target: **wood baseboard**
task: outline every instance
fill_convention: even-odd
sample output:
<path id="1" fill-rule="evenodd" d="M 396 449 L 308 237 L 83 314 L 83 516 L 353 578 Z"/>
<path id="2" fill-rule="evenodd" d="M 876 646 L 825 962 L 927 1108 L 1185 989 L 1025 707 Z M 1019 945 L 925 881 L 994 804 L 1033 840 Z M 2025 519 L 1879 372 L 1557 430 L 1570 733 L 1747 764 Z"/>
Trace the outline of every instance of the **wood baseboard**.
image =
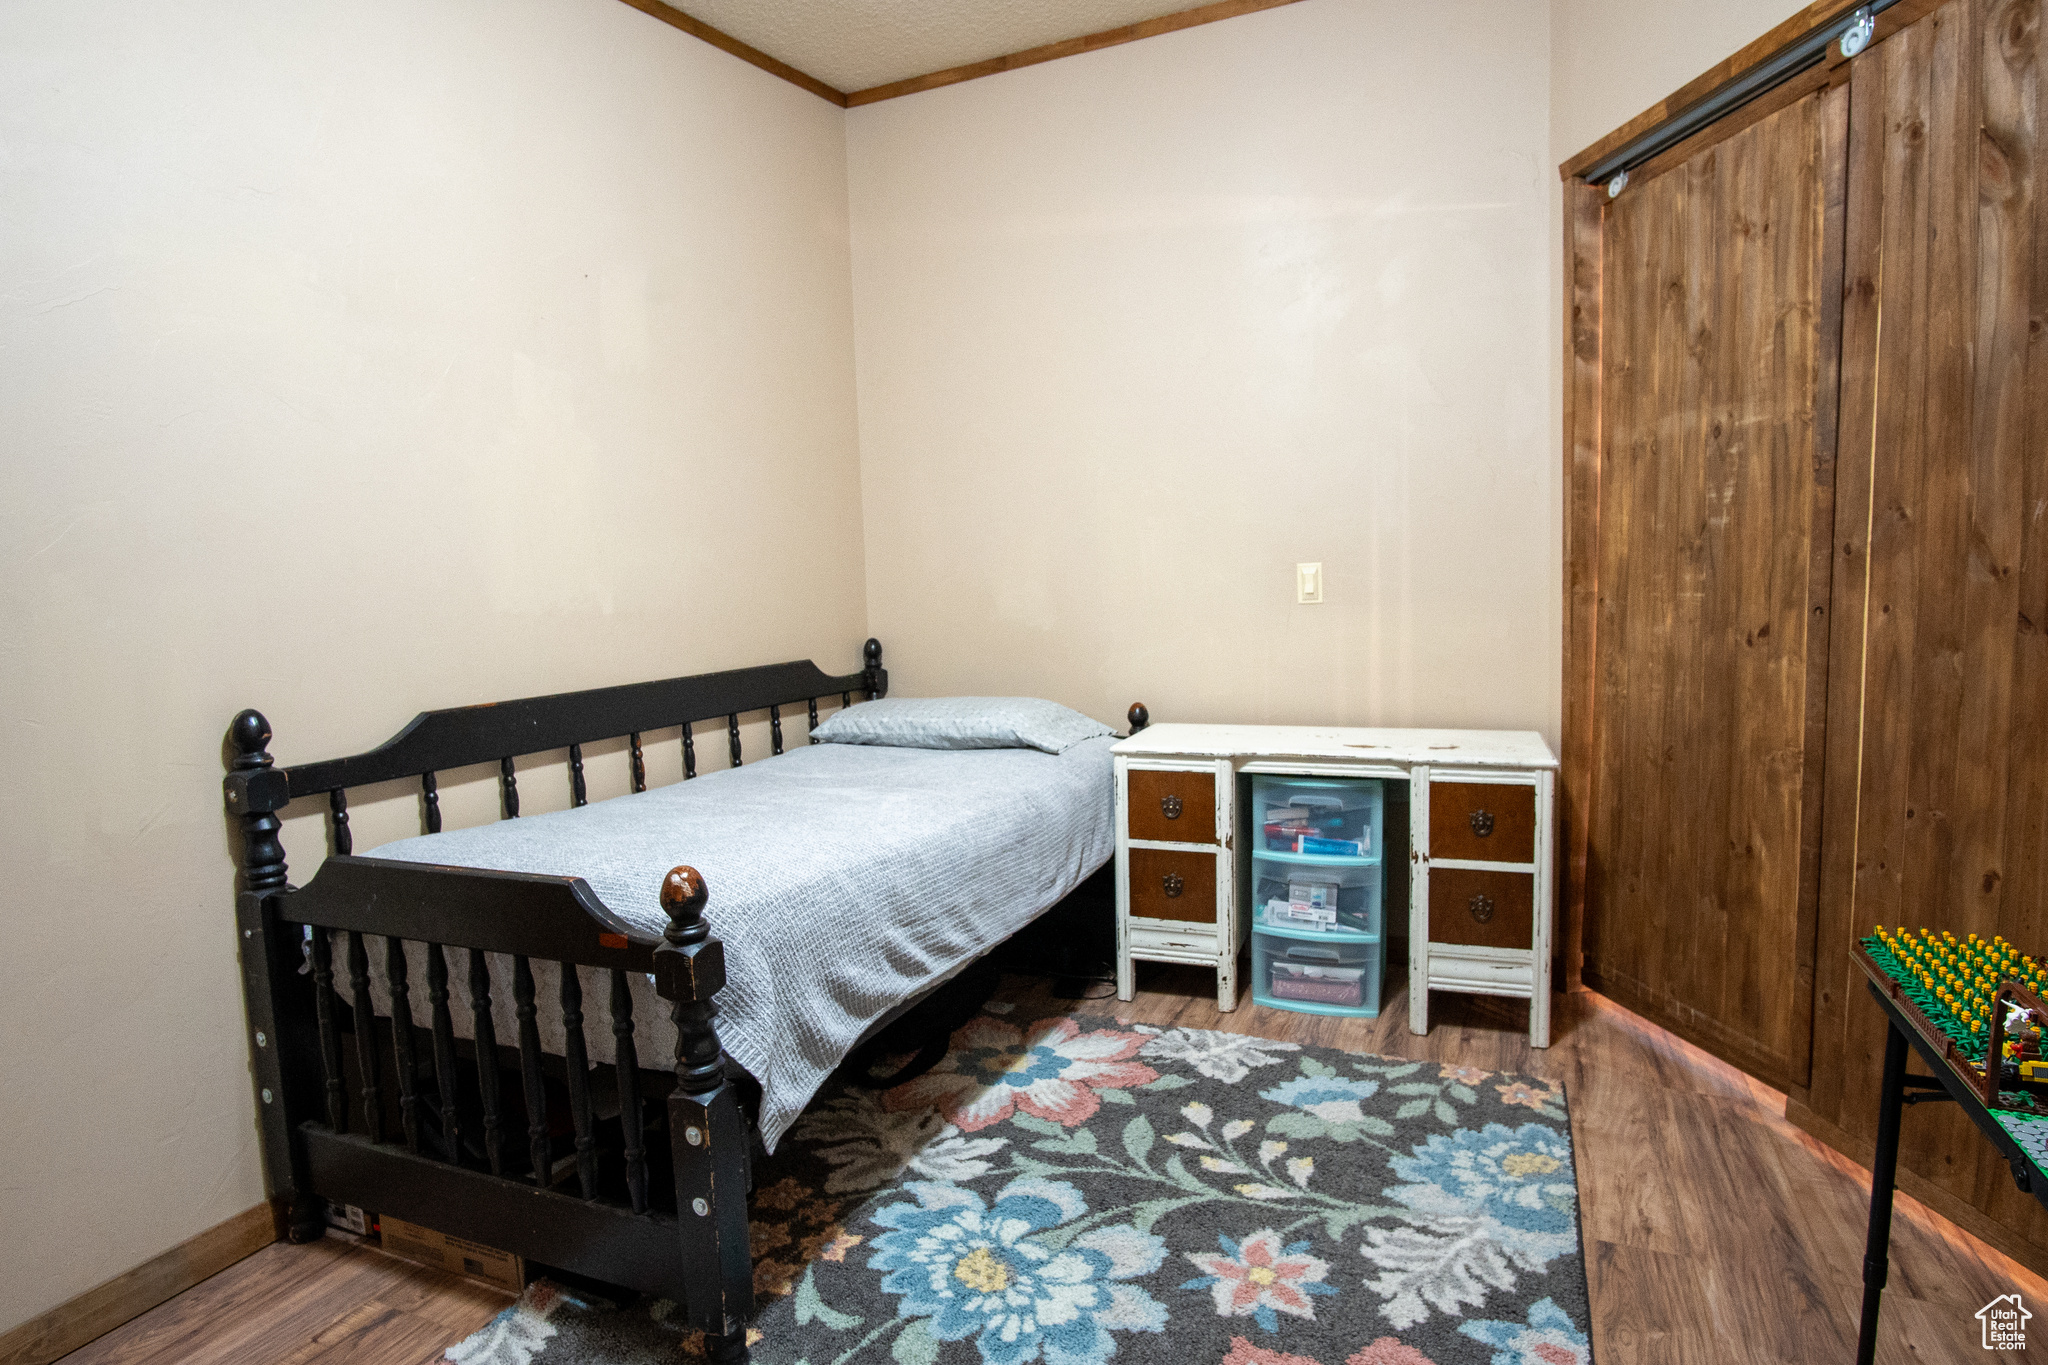
<path id="1" fill-rule="evenodd" d="M 1975 1237 L 2038 1274 L 2048 1276 L 2048 1249 L 2023 1239 L 1960 1198 L 1900 1164 L 1895 1185 Z M 1868 1169 L 1874 1156 L 1874 1140 L 1854 1136 L 1794 1098 L 1788 1097 L 1785 1111 L 1786 1119 L 1814 1138 Z"/>
<path id="2" fill-rule="evenodd" d="M 279 1216 L 266 1201 L 199 1233 L 158 1256 L 0 1335 L 0 1365 L 46 1365 L 81 1347 L 279 1239 Z"/>

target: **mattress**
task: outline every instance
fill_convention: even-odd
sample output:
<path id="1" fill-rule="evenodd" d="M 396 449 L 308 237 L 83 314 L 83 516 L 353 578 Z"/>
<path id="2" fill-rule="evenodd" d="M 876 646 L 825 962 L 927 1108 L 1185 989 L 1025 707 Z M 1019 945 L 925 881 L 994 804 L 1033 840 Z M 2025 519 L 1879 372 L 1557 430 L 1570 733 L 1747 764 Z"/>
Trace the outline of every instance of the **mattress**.
<path id="1" fill-rule="evenodd" d="M 939 750 L 820 744 L 678 784 L 570 810 L 398 841 L 371 851 L 378 858 L 583 878 L 612 913 L 652 939 L 667 926 L 657 893 L 666 871 L 685 862 L 702 872 L 709 892 L 706 917 L 725 947 L 729 982 L 717 997 L 719 1033 L 726 1052 L 762 1086 L 760 1129 L 769 1151 L 860 1037 L 899 1004 L 1017 931 L 1107 861 L 1113 850 L 1112 738 L 1101 736 L 1054 755 L 1027 749 Z M 674 1030 L 647 977 L 629 976 L 638 1062 L 653 1069 L 673 1066 Z M 614 1059 L 609 973 L 582 968 L 586 1044 L 593 1064 Z M 515 1040 L 510 958 L 492 954 L 492 1014 L 501 1043 Z M 449 954 L 450 1003 L 458 1034 L 471 1036 L 467 954 Z M 415 1023 L 429 1026 L 424 945 L 408 944 Z M 541 1010 L 542 1044 L 559 1056 L 565 1049 L 559 1008 Z M 559 1001 L 559 966 L 532 962 L 541 999 Z M 379 945 L 371 950 L 373 1001 L 381 1014 L 390 1010 Z"/>

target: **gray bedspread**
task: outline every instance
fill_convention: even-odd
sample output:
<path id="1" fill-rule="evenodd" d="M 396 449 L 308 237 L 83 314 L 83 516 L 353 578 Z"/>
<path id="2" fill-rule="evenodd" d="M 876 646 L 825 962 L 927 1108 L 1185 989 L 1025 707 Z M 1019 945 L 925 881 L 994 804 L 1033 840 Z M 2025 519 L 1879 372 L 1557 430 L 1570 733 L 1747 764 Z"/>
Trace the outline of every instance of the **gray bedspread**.
<path id="1" fill-rule="evenodd" d="M 697 867 L 709 887 L 707 918 L 726 948 L 729 982 L 718 997 L 720 1035 L 726 1049 L 763 1086 L 761 1133 L 770 1150 L 865 1029 L 932 981 L 998 943 L 1059 900 L 1113 852 L 1111 739 L 1098 737 L 1056 756 L 1033 750 L 934 750 L 822 744 L 641 794 L 618 797 L 578 809 L 398 841 L 373 850 L 373 857 L 584 878 L 615 915 L 654 936 L 667 925 L 657 899 L 660 880 L 677 863 Z M 663 1003 L 635 976 L 635 1030 L 643 1066 L 672 1065 L 673 1032 Z M 609 984 L 585 971 L 586 1033 L 593 1060 L 610 1061 Z M 509 962 L 496 961 L 493 997 L 501 1038 L 510 1040 Z M 456 1020 L 468 1022 L 465 972 L 451 972 Z M 545 998 L 555 998 L 560 980 L 538 961 L 535 976 Z M 560 1051 L 558 1021 L 548 1042 Z M 380 978 L 377 1004 L 389 1010 Z"/>

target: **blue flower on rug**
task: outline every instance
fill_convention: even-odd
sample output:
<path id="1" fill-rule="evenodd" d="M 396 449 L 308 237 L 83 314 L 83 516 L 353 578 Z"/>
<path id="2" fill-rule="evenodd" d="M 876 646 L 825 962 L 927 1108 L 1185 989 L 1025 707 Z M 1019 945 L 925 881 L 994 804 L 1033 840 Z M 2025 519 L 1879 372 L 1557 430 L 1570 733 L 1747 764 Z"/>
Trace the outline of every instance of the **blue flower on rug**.
<path id="1" fill-rule="evenodd" d="M 1391 1158 L 1391 1169 L 1408 1184 L 1387 1189 L 1386 1195 L 1420 1213 L 1485 1215 L 1518 1232 L 1554 1235 L 1572 1233 L 1576 1188 L 1569 1141 L 1557 1131 L 1539 1124 L 1525 1124 L 1515 1130 L 1494 1122 L 1478 1130 L 1462 1129 L 1448 1135 L 1434 1134 L 1413 1149 L 1413 1156 Z"/>
<path id="2" fill-rule="evenodd" d="M 1569 1317 L 1548 1296 L 1531 1306 L 1526 1323 L 1485 1320 L 1462 1322 L 1457 1331 L 1479 1342 L 1498 1348 L 1489 1365 L 1590 1365 L 1591 1355 L 1588 1337 L 1577 1330 Z"/>
<path id="3" fill-rule="evenodd" d="M 1327 1123 L 1358 1123 L 1364 1116 L 1360 1103 L 1377 1093 L 1380 1088 L 1378 1081 L 1330 1076 L 1303 1075 L 1260 1093 L 1261 1098 L 1301 1110 Z"/>
<path id="4" fill-rule="evenodd" d="M 1168 1312 L 1142 1288 L 1122 1282 L 1157 1271 L 1166 1256 L 1163 1239 L 1128 1225 L 1093 1229 L 1058 1247 L 1037 1235 L 1087 1215 L 1087 1201 L 1073 1184 L 1026 1177 L 1010 1182 L 988 1203 L 977 1193 L 951 1184 L 915 1181 L 903 1187 L 916 1201 L 889 1204 L 870 1215 L 874 1223 L 891 1230 L 876 1238 L 869 1268 L 886 1272 L 881 1289 L 901 1297 L 898 1315 L 929 1320 L 930 1335 L 945 1342 L 974 1337 L 985 1365 L 1020 1365 L 1043 1357 L 1048 1365 L 1100 1365 L 1117 1352 L 1111 1330 L 1160 1332 Z"/>

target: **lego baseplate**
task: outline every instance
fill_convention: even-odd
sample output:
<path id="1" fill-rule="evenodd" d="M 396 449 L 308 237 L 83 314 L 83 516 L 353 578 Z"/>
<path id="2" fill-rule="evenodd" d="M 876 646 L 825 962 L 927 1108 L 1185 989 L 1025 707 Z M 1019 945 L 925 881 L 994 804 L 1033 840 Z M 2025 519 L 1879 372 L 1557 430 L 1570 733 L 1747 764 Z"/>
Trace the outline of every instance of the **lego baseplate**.
<path id="1" fill-rule="evenodd" d="M 1894 984 L 1893 997 L 1928 1040 L 1942 1050 L 1950 1065 L 1986 1100 L 1986 1107 L 2003 1123 L 2007 1114 L 2037 1122 L 2048 1120 L 2048 1058 L 2043 1057 L 2043 1011 L 2031 1008 L 2048 989 L 2048 973 L 2039 962 L 1999 938 L 1984 940 L 1973 934 L 1961 939 L 1943 931 L 1877 928 L 1857 944 L 1870 965 Z M 1995 1094 L 1984 1080 L 1986 1047 L 1995 1040 L 2002 1055 L 2001 1082 Z M 2008 999 L 2003 1016 L 1994 1016 L 1995 1000 L 2002 994 Z"/>

